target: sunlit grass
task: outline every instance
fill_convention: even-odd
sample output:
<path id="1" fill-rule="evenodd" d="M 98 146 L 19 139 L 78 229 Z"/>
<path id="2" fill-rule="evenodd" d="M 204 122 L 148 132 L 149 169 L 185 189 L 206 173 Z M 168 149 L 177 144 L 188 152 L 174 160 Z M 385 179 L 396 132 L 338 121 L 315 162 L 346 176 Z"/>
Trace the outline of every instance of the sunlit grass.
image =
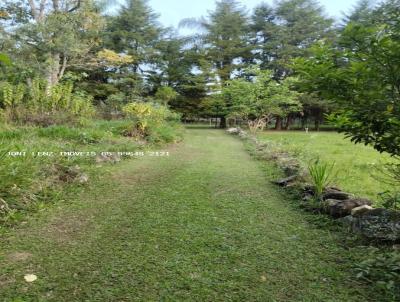
<path id="1" fill-rule="evenodd" d="M 379 175 L 379 169 L 383 164 L 395 160 L 387 154 L 382 154 L 369 147 L 360 144 L 356 145 L 349 140 L 344 138 L 344 135 L 333 132 L 313 132 L 309 133 L 292 131 L 282 132 L 269 131 L 258 135 L 261 140 L 269 140 L 280 144 L 282 148 L 296 155 L 306 165 L 311 161 L 318 158 L 326 162 L 335 162 L 335 168 L 337 172 L 335 183 L 343 189 L 360 196 L 367 197 L 377 201 L 378 193 L 391 189 L 391 186 L 376 179 L 376 175 Z"/>

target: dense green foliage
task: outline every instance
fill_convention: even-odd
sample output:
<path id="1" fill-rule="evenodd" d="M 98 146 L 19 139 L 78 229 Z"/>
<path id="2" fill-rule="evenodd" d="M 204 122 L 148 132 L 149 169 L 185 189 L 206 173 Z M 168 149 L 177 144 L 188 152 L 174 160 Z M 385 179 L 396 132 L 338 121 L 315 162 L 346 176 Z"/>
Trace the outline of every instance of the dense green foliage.
<path id="1" fill-rule="evenodd" d="M 246 121 L 252 130 L 263 130 L 274 116 L 285 117 L 292 113 L 300 112 L 302 106 L 300 102 L 299 94 L 294 90 L 294 86 L 296 79 L 289 77 L 279 82 L 273 79 L 272 73 L 268 71 L 263 71 L 255 70 L 250 80 L 240 79 L 236 79 L 228 81 L 222 91 L 221 95 L 216 95 L 214 98 L 226 106 L 227 117 L 235 119 L 240 119 Z"/>
<path id="2" fill-rule="evenodd" d="M 364 18 L 353 18 L 341 31 L 335 43 L 321 41 L 312 48 L 313 57 L 297 59 L 294 67 L 303 79 L 302 85 L 310 92 L 317 93 L 320 97 L 332 100 L 338 104 L 338 110 L 331 115 L 331 120 L 335 122 L 339 130 L 351 137 L 353 141 L 372 145 L 376 149 L 381 152 L 385 151 L 393 155 L 400 155 L 400 27 L 399 1 L 387 1 L 381 5 L 364 13 Z"/>

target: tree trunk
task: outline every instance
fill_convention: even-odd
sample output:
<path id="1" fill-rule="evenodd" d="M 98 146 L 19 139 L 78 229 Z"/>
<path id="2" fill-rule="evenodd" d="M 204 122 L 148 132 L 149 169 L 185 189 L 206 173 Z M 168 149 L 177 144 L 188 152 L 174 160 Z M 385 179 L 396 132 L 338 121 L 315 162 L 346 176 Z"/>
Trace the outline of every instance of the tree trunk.
<path id="1" fill-rule="evenodd" d="M 306 128 L 307 118 L 308 117 L 303 116 L 301 119 L 301 123 L 302 129 L 305 129 Z"/>
<path id="2" fill-rule="evenodd" d="M 223 116 L 221 117 L 220 118 L 220 128 L 225 129 L 226 127 L 226 118 L 227 117 Z"/>
<path id="3" fill-rule="evenodd" d="M 288 115 L 287 118 L 284 128 L 284 130 L 288 130 L 292 122 L 293 118 L 291 115 Z"/>
<path id="4" fill-rule="evenodd" d="M 50 89 L 54 86 L 57 85 L 60 80 L 63 76 L 65 72 L 67 65 L 67 57 L 63 55 L 62 62 L 60 62 L 61 60 L 61 54 L 59 53 L 54 53 L 56 54 L 52 54 L 50 60 L 49 58 L 48 66 L 46 74 L 46 78 L 47 82 L 46 86 L 46 90 L 49 94 Z"/>
<path id="5" fill-rule="evenodd" d="M 315 130 L 318 131 L 320 130 L 320 120 L 318 116 L 315 120 Z"/>
<path id="6" fill-rule="evenodd" d="M 281 130 L 282 128 L 282 118 L 278 116 L 277 118 L 276 116 L 275 129 L 276 130 Z"/>

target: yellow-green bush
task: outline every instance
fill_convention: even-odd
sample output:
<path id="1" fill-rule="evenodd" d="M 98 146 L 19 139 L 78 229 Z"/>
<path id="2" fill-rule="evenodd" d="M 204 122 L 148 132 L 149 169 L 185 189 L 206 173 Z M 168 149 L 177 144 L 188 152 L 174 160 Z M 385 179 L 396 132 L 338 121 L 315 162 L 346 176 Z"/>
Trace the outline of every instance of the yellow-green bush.
<path id="1" fill-rule="evenodd" d="M 124 134 L 128 136 L 145 137 L 151 137 L 151 134 L 157 132 L 156 129 L 171 127 L 171 125 L 179 121 L 179 115 L 169 110 L 166 106 L 152 103 L 135 102 L 127 104 L 123 108 L 123 112 L 129 120 L 133 120 L 133 124 L 130 125 L 129 128 L 125 128 Z"/>
<path id="2" fill-rule="evenodd" d="M 0 84 L 0 104 L 2 108 L 2 116 L 5 121 L 24 123 L 39 124 L 45 126 L 58 123 L 75 122 L 84 118 L 89 118 L 93 116 L 95 112 L 94 106 L 92 104 L 92 97 L 80 92 L 73 92 L 73 83 L 60 83 L 48 89 L 43 81 L 35 79 L 30 85 L 19 84 L 15 85 L 6 82 Z"/>

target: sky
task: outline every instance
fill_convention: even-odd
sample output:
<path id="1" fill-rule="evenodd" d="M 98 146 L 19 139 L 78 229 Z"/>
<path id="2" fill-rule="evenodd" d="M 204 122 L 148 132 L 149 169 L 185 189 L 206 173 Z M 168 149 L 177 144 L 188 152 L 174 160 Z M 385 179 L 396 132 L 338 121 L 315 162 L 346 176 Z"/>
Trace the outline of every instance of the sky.
<path id="1" fill-rule="evenodd" d="M 181 19 L 194 17 L 196 18 L 207 15 L 207 11 L 213 10 L 215 6 L 215 0 L 150 0 L 149 3 L 155 12 L 160 13 L 160 22 L 165 26 L 172 26 L 177 27 Z M 342 16 L 342 12 L 348 12 L 356 4 L 357 0 L 321 0 L 319 1 L 326 9 L 327 15 L 338 19 Z M 240 2 L 249 9 L 251 9 L 262 2 L 263 0 L 241 0 Z M 273 0 L 264 0 L 267 3 L 273 3 Z"/>

